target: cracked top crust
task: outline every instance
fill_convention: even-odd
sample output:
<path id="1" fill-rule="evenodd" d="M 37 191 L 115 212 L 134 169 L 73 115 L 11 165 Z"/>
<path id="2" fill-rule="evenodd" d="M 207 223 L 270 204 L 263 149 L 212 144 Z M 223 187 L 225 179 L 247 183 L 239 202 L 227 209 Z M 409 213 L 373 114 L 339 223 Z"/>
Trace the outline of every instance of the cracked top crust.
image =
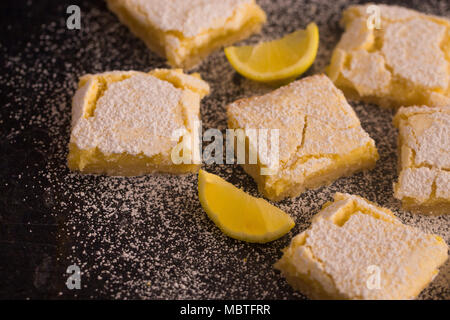
<path id="1" fill-rule="evenodd" d="M 395 6 L 377 5 L 380 11 L 380 29 L 370 29 L 367 25 L 369 15 L 366 11 L 369 5 L 349 6 L 343 13 L 342 23 L 346 29 L 334 52 L 328 72 L 332 80 L 349 96 L 378 103 L 383 106 L 419 105 L 423 104 L 433 106 L 449 105 L 450 101 L 450 20 L 443 18 L 422 14 L 413 10 Z"/>
<path id="2" fill-rule="evenodd" d="M 414 299 L 438 271 L 437 268 L 447 260 L 447 244 L 439 237 L 402 224 L 389 210 L 377 206 L 358 196 L 337 193 L 334 198 L 334 202 L 330 203 L 315 216 L 309 229 L 294 237 L 289 247 L 285 249 L 283 257 L 275 264 L 294 284 L 297 277 L 307 277 L 304 282 L 323 288 L 322 296 L 314 296 L 321 293 L 313 291 L 313 298 L 362 299 Z M 380 289 L 369 288 L 368 281 L 374 270 L 369 268 L 375 266 L 379 271 Z"/>
<path id="3" fill-rule="evenodd" d="M 411 198 L 420 203 L 424 203 L 432 198 L 445 199 L 450 202 L 450 106 L 429 108 L 425 106 L 417 107 L 401 108 L 398 112 L 394 119 L 394 124 L 399 130 L 400 165 L 401 169 L 399 181 L 396 185 L 395 191 L 395 195 L 397 199 Z"/>
<path id="4" fill-rule="evenodd" d="M 367 133 L 362 129 L 358 118 L 340 90 L 324 75 L 316 75 L 293 82 L 266 95 L 242 99 L 230 104 L 227 109 L 230 128 L 255 129 L 279 129 L 279 154 L 280 168 L 275 175 L 267 177 L 267 183 L 282 178 L 300 181 L 299 177 L 305 175 L 311 170 L 315 170 L 332 162 L 332 158 L 337 155 L 344 155 L 359 147 L 374 143 Z M 255 146 L 260 160 L 265 158 Z M 271 144 L 268 138 L 269 149 Z M 263 166 L 268 165 L 262 161 Z"/>

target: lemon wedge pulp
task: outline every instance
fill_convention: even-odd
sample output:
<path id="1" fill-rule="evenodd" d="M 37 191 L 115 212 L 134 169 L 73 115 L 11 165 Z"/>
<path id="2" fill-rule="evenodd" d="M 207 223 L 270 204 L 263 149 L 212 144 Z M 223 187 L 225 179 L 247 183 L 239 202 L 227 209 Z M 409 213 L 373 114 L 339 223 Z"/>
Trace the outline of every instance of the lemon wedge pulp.
<path id="1" fill-rule="evenodd" d="M 317 53 L 319 42 L 319 32 L 316 23 L 310 23 L 305 30 L 299 30 L 287 35 L 280 39 L 267 42 L 263 42 L 253 46 L 243 46 L 237 47 L 233 46 L 225 48 L 225 54 L 229 62 L 237 72 L 246 77 L 253 80 L 263 82 L 279 82 L 285 80 L 292 80 L 304 72 L 311 66 L 315 59 Z"/>
<path id="2" fill-rule="evenodd" d="M 263 243 L 275 240 L 286 234 L 295 224 L 292 218 L 284 212 L 263 199 L 254 197 L 248 194 L 219 177 L 200 169 L 198 176 L 198 188 L 199 198 L 202 206 L 211 220 L 227 235 L 232 238 L 249 242 Z"/>

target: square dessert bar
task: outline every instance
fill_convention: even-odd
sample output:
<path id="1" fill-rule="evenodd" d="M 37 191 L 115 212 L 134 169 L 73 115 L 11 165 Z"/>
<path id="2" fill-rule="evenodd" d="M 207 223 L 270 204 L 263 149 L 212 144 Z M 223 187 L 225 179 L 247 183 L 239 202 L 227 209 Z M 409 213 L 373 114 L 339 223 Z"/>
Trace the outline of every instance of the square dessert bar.
<path id="1" fill-rule="evenodd" d="M 431 282 L 438 272 L 438 268 L 448 259 L 448 246 L 440 236 L 425 233 L 415 228 L 403 224 L 387 209 L 379 207 L 358 196 L 338 193 L 334 197 L 334 202 L 327 203 L 321 211 L 314 216 L 310 228 L 294 237 L 275 266 L 295 289 L 314 299 L 414 299 Z"/>
<path id="2" fill-rule="evenodd" d="M 349 98 L 361 100 L 378 104 L 383 107 L 395 107 L 417 105 L 439 106 L 450 105 L 450 20 L 447 18 L 428 15 L 412 10 L 396 6 L 366 4 L 351 6 L 344 11 L 341 23 L 345 28 L 344 34 L 334 50 L 328 72 L 331 79 L 345 94 Z M 376 17 L 379 12 L 380 24 L 376 25 Z"/>
<path id="3" fill-rule="evenodd" d="M 179 70 L 156 69 L 148 73 L 133 71 L 116 71 L 92 75 L 90 74 L 81 77 L 78 88 L 72 101 L 72 127 L 69 146 L 68 165 L 69 169 L 89 173 L 128 176 L 150 173 L 155 171 L 173 173 L 195 172 L 199 169 L 199 164 L 174 164 L 171 157 L 172 148 L 179 142 L 173 140 L 174 130 L 184 130 L 185 136 L 194 134 L 195 121 L 199 119 L 200 99 L 209 93 L 209 86 L 196 74 L 188 75 Z M 188 147 L 185 152 L 193 152 Z"/>
<path id="4" fill-rule="evenodd" d="M 263 168 L 270 169 L 271 164 L 265 158 L 261 148 L 250 145 L 252 150 L 256 150 L 257 164 L 246 162 L 242 168 L 256 180 L 259 189 L 267 198 L 276 201 L 289 197 L 295 197 L 306 190 L 328 184 L 340 177 L 352 174 L 360 170 L 373 168 L 379 157 L 374 142 L 362 128 L 356 114 L 343 95 L 325 75 L 315 75 L 291 83 L 263 96 L 241 99 L 227 106 L 228 126 L 233 129 L 279 129 L 279 165 L 273 174 L 265 175 L 261 174 Z M 267 144 L 271 149 L 271 140 L 267 138 Z M 250 141 L 250 134 L 245 138 Z"/>
<path id="5" fill-rule="evenodd" d="M 192 68 L 213 51 L 221 47 L 246 38 L 252 34 L 260 31 L 262 25 L 266 20 L 266 16 L 263 10 L 252 0 L 115 0 L 107 0 L 108 8 L 117 15 L 120 21 L 124 24 L 152 50 L 166 58 L 171 66 L 187 69 Z"/>
<path id="6" fill-rule="evenodd" d="M 414 212 L 434 215 L 450 213 L 450 105 L 445 107 L 431 107 L 422 106 L 418 107 L 400 108 L 394 119 L 394 124 L 399 130 L 398 144 L 399 148 L 399 177 L 398 182 L 394 184 L 394 196 L 402 201 L 403 209 Z"/>

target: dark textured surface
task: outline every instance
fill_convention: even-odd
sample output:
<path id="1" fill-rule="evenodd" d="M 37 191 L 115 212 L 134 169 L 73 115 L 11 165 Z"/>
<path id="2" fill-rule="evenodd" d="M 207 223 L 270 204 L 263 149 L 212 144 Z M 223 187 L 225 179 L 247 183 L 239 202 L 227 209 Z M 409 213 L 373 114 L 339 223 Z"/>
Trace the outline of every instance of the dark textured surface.
<path id="1" fill-rule="evenodd" d="M 0 151 L 2 158 L 0 165 L 0 298 L 245 298 L 296 299 L 304 297 L 293 291 L 272 267 L 293 235 L 308 227 L 310 218 L 337 191 L 359 194 L 393 210 L 404 222 L 441 235 L 450 243 L 449 217 L 432 218 L 412 215 L 400 210 L 398 202 L 392 196 L 392 183 L 396 178 L 396 133 L 391 124 L 392 113 L 372 105 L 352 103 L 364 127 L 375 140 L 382 157 L 373 171 L 338 180 L 330 186 L 307 192 L 295 199 L 286 200 L 277 204 L 295 218 L 297 225 L 289 234 L 279 240 L 263 245 L 243 243 L 226 237 L 208 219 L 200 207 L 196 193 L 197 176 L 150 176 L 131 178 L 113 178 L 102 176 L 85 176 L 69 172 L 65 164 L 70 130 L 70 103 L 79 75 L 117 69 L 147 70 L 165 66 L 164 61 L 152 53 L 108 12 L 102 1 L 41 1 L 1 1 L 1 62 L 0 87 L 2 99 L 0 114 Z M 265 1 L 258 1 L 269 16 L 262 34 L 251 37 L 247 43 L 278 37 L 315 21 L 319 26 L 321 39 L 318 58 L 306 75 L 322 72 L 342 32 L 338 24 L 341 11 L 352 1 Z M 225 128 L 226 121 L 224 105 L 238 98 L 266 92 L 271 89 L 238 76 L 226 61 L 223 52 L 216 52 L 196 69 L 211 86 L 212 94 L 203 100 L 201 111 L 204 128 Z M 252 194 L 257 195 L 256 185 L 238 166 L 208 166 L 207 170 L 216 173 Z M 448 262 L 431 286 L 422 293 L 421 298 L 450 299 Z M 450 16 L 448 0 L 395 2 L 425 12 Z M 80 266 L 82 273 L 82 290 L 69 291 L 65 287 L 65 268 L 74 263 Z M 67 30 L 65 26 L 67 4 L 79 4 L 82 11 L 82 30 Z"/>

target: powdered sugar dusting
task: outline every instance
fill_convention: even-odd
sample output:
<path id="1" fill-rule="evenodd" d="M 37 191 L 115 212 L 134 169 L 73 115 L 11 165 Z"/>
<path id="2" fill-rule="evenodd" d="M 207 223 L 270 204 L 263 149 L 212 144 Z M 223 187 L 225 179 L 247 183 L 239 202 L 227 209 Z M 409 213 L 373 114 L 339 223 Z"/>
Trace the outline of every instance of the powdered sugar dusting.
<path id="1" fill-rule="evenodd" d="M 174 0 L 165 1 L 155 0 L 129 0 L 128 5 L 132 8 L 136 8 L 135 10 L 141 14 L 146 19 L 147 19 L 157 28 L 164 31 L 179 31 L 186 37 L 196 36 L 205 30 L 219 27 L 241 6 L 247 3 L 251 3 L 251 0 Z"/>
<path id="2" fill-rule="evenodd" d="M 374 17 L 369 12 L 369 4 L 351 6 L 342 13 L 342 20 L 346 29 L 334 52 L 329 71 L 336 84 L 350 95 L 356 95 L 367 101 L 375 101 L 383 107 L 399 107 L 403 105 L 407 106 L 422 103 L 432 106 L 447 104 L 449 93 L 450 76 L 449 71 L 450 62 L 448 52 L 450 25 L 450 20 L 444 16 L 438 17 L 396 6 L 376 5 L 378 20 L 375 28 L 369 28 L 367 24 Z"/>
<path id="3" fill-rule="evenodd" d="M 408 299 L 415 298 L 419 290 L 428 283 L 448 257 L 448 247 L 439 237 L 402 224 L 390 211 L 367 202 L 364 198 L 349 194 L 337 193 L 332 203 L 314 216 L 311 227 L 293 239 L 276 266 L 294 287 L 306 286 L 297 283 L 306 276 L 310 281 L 321 285 L 308 288 L 311 296 L 320 298 L 329 297 L 340 299 Z M 379 284 L 375 287 L 370 284 L 369 277 L 374 274 L 372 269 L 377 270 Z"/>
<path id="4" fill-rule="evenodd" d="M 183 111 L 181 107 L 181 100 L 183 96 L 183 90 L 176 88 L 168 82 L 160 80 L 153 76 L 141 73 L 121 81 L 112 83 L 98 101 L 92 117 L 81 117 L 76 123 L 73 129 L 71 139 L 81 149 L 89 149 L 98 147 L 101 152 L 108 154 L 125 152 L 134 155 L 141 153 L 150 156 L 168 151 L 177 142 L 170 139 L 175 129 L 184 128 L 183 117 Z"/>
<path id="5" fill-rule="evenodd" d="M 415 133 L 417 148 L 414 148 L 415 152 L 415 163 L 419 166 L 424 164 L 433 166 L 444 169 L 450 169 L 450 105 L 447 109 L 448 113 L 442 112 L 436 112 L 431 114 L 423 119 L 418 119 L 417 120 L 420 124 L 420 120 L 425 127 L 423 131 L 416 124 Z M 410 118 L 410 123 L 414 123 L 414 116 Z"/>
<path id="6" fill-rule="evenodd" d="M 343 76 L 351 81 L 355 84 L 355 88 L 360 96 L 368 95 L 372 95 L 377 92 L 386 93 L 391 80 L 391 74 L 385 67 L 385 62 L 383 57 L 379 52 L 369 53 L 363 50 L 358 50 L 353 53 L 349 70 L 344 69 L 342 72 Z M 364 69 L 372 76 L 368 77 L 359 71 Z"/>
<path id="7" fill-rule="evenodd" d="M 394 73 L 414 83 L 427 88 L 439 88 L 446 90 L 449 84 L 448 63 L 445 58 L 444 52 L 441 50 L 440 45 L 446 33 L 446 27 L 424 19 L 417 18 L 408 21 L 389 24 L 386 28 L 382 50 L 386 63 L 392 67 Z"/>
<path id="8" fill-rule="evenodd" d="M 424 202 L 430 198 L 432 190 L 432 185 L 437 175 L 437 171 L 424 167 L 422 168 L 404 168 L 401 173 L 399 179 L 398 189 L 395 194 L 398 199 L 409 198 L 417 199 L 418 202 Z"/>
<path id="9" fill-rule="evenodd" d="M 239 100 L 230 104 L 227 108 L 228 120 L 232 128 L 267 128 L 279 130 L 280 160 L 281 164 L 276 174 L 269 176 L 259 187 L 266 190 L 271 186 L 281 182 L 290 183 L 282 192 L 290 192 L 290 188 L 298 184 L 306 183 L 308 175 L 316 174 L 335 162 L 329 158 L 336 156 L 346 156 L 354 150 L 374 142 L 362 128 L 356 114 L 346 100 L 342 92 L 335 87 L 329 78 L 324 75 L 318 75 L 298 80 L 265 95 Z M 264 161 L 264 152 L 259 148 L 257 152 L 259 160 L 262 165 L 267 165 L 269 161 Z"/>
<path id="10" fill-rule="evenodd" d="M 293 157 L 297 151 L 302 155 L 341 153 L 341 150 L 337 151 L 343 144 L 336 145 L 332 143 L 334 135 L 338 135 L 347 130 L 358 133 L 356 137 L 361 139 L 351 146 L 356 147 L 367 141 L 367 137 L 358 131 L 359 120 L 343 95 L 325 75 L 318 75 L 300 80 L 262 96 L 253 97 L 236 101 L 227 106 L 229 120 L 233 128 L 267 128 L 280 130 L 280 162 L 294 161 Z M 316 132 L 319 126 L 323 131 L 325 126 L 330 129 L 326 133 L 332 136 L 321 137 L 321 132 Z M 309 120 L 310 125 L 306 124 Z M 296 149 L 303 146 L 300 150 Z"/>
<path id="11" fill-rule="evenodd" d="M 357 297 L 365 299 L 388 299 L 411 298 L 411 288 L 421 284 L 415 284 L 416 279 L 420 279 L 423 275 L 432 273 L 439 265 L 447 250 L 445 245 L 438 246 L 435 238 L 416 229 L 382 221 L 371 216 L 360 212 L 355 212 L 341 228 L 326 220 L 318 220 L 307 233 L 306 246 L 310 247 L 317 260 L 322 262 L 325 273 L 332 275 L 334 281 L 340 292 L 347 294 L 351 297 Z M 380 290 L 371 290 L 367 288 L 367 268 L 372 265 L 379 266 L 381 273 Z M 425 258 L 430 264 L 425 267 L 416 268 Z"/>
<path id="12" fill-rule="evenodd" d="M 401 153 L 411 153 L 411 159 L 406 163 L 402 162 L 400 175 L 395 194 L 398 199 L 409 198 L 415 199 L 419 202 L 424 202 L 431 197 L 434 182 L 436 186 L 436 195 L 438 198 L 445 199 L 450 202 L 450 198 L 447 196 L 450 185 L 448 181 L 448 171 L 450 168 L 450 106 L 437 108 L 423 107 L 401 108 L 395 118 L 394 122 L 399 128 L 402 144 Z"/>
<path id="13" fill-rule="evenodd" d="M 69 172 L 66 162 L 71 123 L 71 102 L 80 75 L 111 70 L 148 70 L 165 66 L 163 59 L 152 53 L 119 22 L 102 2 L 81 1 L 82 27 L 80 31 L 66 29 L 63 3 L 45 7 L 45 2 L 39 3 L 51 17 L 24 40 L 14 37 L 14 47 L 0 46 L 5 72 L 0 75 L 0 84 L 6 88 L 5 102 L 0 111 L 1 148 L 10 169 L 23 164 L 23 171 L 10 171 L 0 186 L 5 213 L 2 227 L 18 220 L 32 222 L 25 227 L 37 229 L 42 222 L 51 223 L 35 242 L 41 243 L 53 238 L 54 245 L 45 247 L 43 258 L 33 258 L 38 266 L 47 261 L 45 254 L 56 253 L 51 274 L 55 279 L 55 286 L 38 287 L 53 297 L 151 298 L 156 299 L 179 298 L 203 298 L 304 299 L 302 293 L 294 292 L 272 265 L 281 257 L 281 251 L 294 235 L 310 227 L 310 220 L 337 191 L 358 194 L 392 210 L 406 224 L 415 226 L 426 232 L 439 234 L 450 244 L 450 216 L 430 217 L 414 215 L 401 210 L 399 201 L 393 198 L 392 182 L 397 178 L 396 131 L 391 124 L 392 113 L 373 105 L 351 102 L 364 128 L 375 141 L 381 157 L 374 170 L 338 180 L 330 186 L 307 192 L 295 199 L 289 199 L 276 204 L 294 218 L 296 225 L 289 234 L 279 240 L 263 245 L 240 242 L 224 236 L 205 215 L 197 198 L 197 179 L 195 175 L 176 176 L 158 175 L 128 178 L 83 175 Z M 317 58 L 307 75 L 323 72 L 342 33 L 338 23 L 343 9 L 350 3 L 346 0 L 320 1 L 260 0 L 260 4 L 269 17 L 261 35 L 253 35 L 245 44 L 276 38 L 314 21 L 319 25 L 321 41 Z M 223 52 L 217 51 L 196 69 L 211 86 L 211 95 L 203 100 L 201 108 L 203 128 L 227 128 L 225 105 L 240 98 L 263 94 L 274 89 L 239 77 L 227 62 Z M 239 166 L 225 165 L 221 166 L 204 166 L 207 171 L 217 174 L 253 195 L 258 195 L 255 183 Z M 420 298 L 450 299 L 450 266 L 448 262 L 430 286 L 421 294 Z M 450 12 L 448 1 L 412 1 L 411 6 L 421 11 L 448 16 Z M 66 290 L 66 267 L 74 263 L 79 264 L 82 274 L 82 290 Z M 37 246 L 32 246 L 33 255 L 39 251 Z M 26 237 L 34 237 L 27 230 Z"/>

